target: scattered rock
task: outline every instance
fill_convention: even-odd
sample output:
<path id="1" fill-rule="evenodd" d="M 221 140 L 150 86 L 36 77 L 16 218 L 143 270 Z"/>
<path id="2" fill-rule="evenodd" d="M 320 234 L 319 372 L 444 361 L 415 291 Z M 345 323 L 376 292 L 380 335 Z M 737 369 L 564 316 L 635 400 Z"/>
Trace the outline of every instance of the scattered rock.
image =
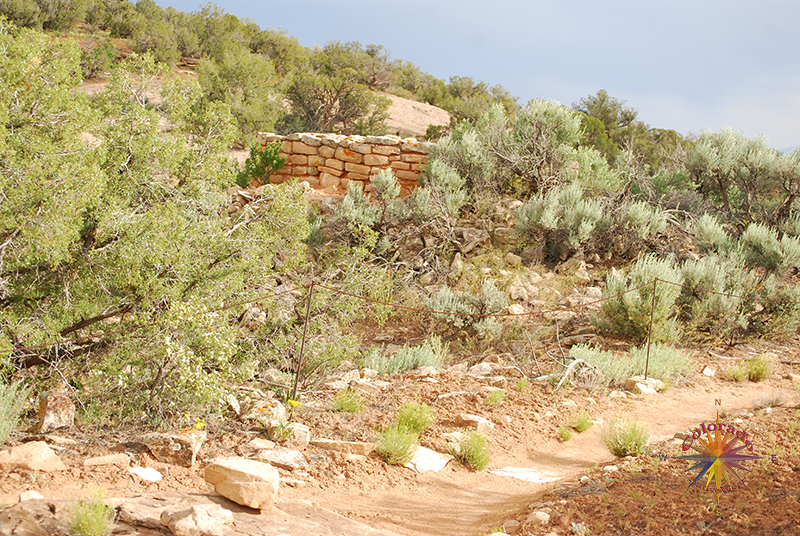
<path id="1" fill-rule="evenodd" d="M 161 514 L 161 522 L 170 529 L 175 536 L 223 536 L 225 532 L 225 526 L 233 520 L 233 513 L 216 504 L 198 504 L 188 507 L 181 505 L 164 510 Z"/>
<path id="2" fill-rule="evenodd" d="M 214 485 L 216 492 L 238 504 L 264 510 L 272 508 L 278 491 L 279 483 L 279 475 L 277 470 L 269 464 L 257 461 L 238 458 L 221 458 L 215 460 L 204 469 L 205 480 Z"/>
<path id="3" fill-rule="evenodd" d="M 716 370 L 711 368 L 707 366 L 702 370 L 703 375 L 710 377 L 714 377 Z"/>
<path id="4" fill-rule="evenodd" d="M 504 532 L 510 535 L 514 535 L 518 532 L 521 525 L 519 521 L 512 519 L 505 521 L 502 526 Z"/>
<path id="5" fill-rule="evenodd" d="M 610 465 L 603 467 L 603 471 L 606 472 L 616 472 L 619 470 L 618 466 L 614 465 Z"/>
<path id="6" fill-rule="evenodd" d="M 105 466 L 112 465 L 122 467 L 128 467 L 130 464 L 130 459 L 126 454 L 122 453 L 108 455 L 88 458 L 83 461 L 83 465 L 86 467 L 97 466 Z"/>
<path id="7" fill-rule="evenodd" d="M 33 441 L 10 449 L 5 451 L 0 451 L 0 469 L 8 471 L 17 469 L 48 472 L 62 471 L 67 469 L 63 462 L 45 442 L 41 441 Z"/>
<path id="8" fill-rule="evenodd" d="M 523 305 L 515 303 L 508 306 L 507 310 L 509 314 L 514 315 L 522 315 L 526 313 L 527 311 L 525 307 Z"/>
<path id="9" fill-rule="evenodd" d="M 432 471 L 436 474 L 448 464 L 454 457 L 447 454 L 442 454 L 427 448 L 419 446 L 414 453 L 410 461 L 404 466 L 419 473 L 427 471 Z"/>
<path id="10" fill-rule="evenodd" d="M 254 450 L 265 450 L 274 448 L 276 445 L 274 442 L 263 438 L 255 438 L 245 445 L 245 446 Z"/>
<path id="11" fill-rule="evenodd" d="M 237 416 L 241 416 L 241 409 L 240 405 L 238 401 L 234 395 L 229 393 L 225 396 L 225 400 Z"/>
<path id="12" fill-rule="evenodd" d="M 60 428 L 73 426 L 75 415 L 75 406 L 64 391 L 45 391 L 39 395 L 38 421 L 36 429 L 39 433 L 45 433 Z"/>
<path id="13" fill-rule="evenodd" d="M 282 403 L 278 400 L 272 399 L 248 399 L 242 405 L 242 412 L 241 419 L 245 421 L 286 421 L 288 417 L 286 409 Z M 345 387 L 348 385 L 345 382 Z"/>
<path id="14" fill-rule="evenodd" d="M 430 366 L 423 366 L 410 371 L 409 375 L 420 377 L 429 377 L 436 376 L 438 373 L 434 367 Z"/>
<path id="15" fill-rule="evenodd" d="M 350 441 L 341 441 L 321 438 L 312 440 L 310 444 L 319 448 L 326 450 L 334 451 L 348 454 L 359 454 L 367 457 L 374 449 L 375 445 L 371 443 Z"/>
<path id="16" fill-rule="evenodd" d="M 279 446 L 273 447 L 275 448 L 260 451 L 255 457 L 256 459 L 268 462 L 277 467 L 292 471 L 308 468 L 309 464 L 305 457 L 298 451 Z"/>
<path id="17" fill-rule="evenodd" d="M 628 397 L 627 396 L 625 392 L 614 390 L 609 393 L 608 398 L 612 398 L 612 399 L 616 398 L 620 398 L 624 399 Z"/>
<path id="18" fill-rule="evenodd" d="M 495 427 L 494 423 L 483 417 L 470 414 L 461 413 L 456 418 L 456 425 L 475 429 L 481 433 L 486 434 L 492 431 Z"/>
<path id="19" fill-rule="evenodd" d="M 486 376 L 491 374 L 493 368 L 491 364 L 483 362 L 485 363 L 479 363 L 469 368 L 469 370 L 465 373 L 471 376 Z"/>
<path id="20" fill-rule="evenodd" d="M 156 433 L 148 434 L 142 438 L 142 442 L 159 462 L 186 467 L 192 467 L 196 460 L 197 455 L 207 435 L 206 431 L 192 429 L 173 433 Z"/>
<path id="21" fill-rule="evenodd" d="M 290 435 L 287 441 L 287 445 L 292 448 L 299 450 L 303 450 L 309 445 L 311 436 L 310 430 L 308 426 L 300 423 L 292 422 L 289 423 Z"/>
<path id="22" fill-rule="evenodd" d="M 583 475 L 580 479 L 581 486 L 582 485 L 587 485 L 590 481 L 591 480 L 589 476 L 585 475 Z"/>
<path id="23" fill-rule="evenodd" d="M 511 266 L 517 267 L 521 265 L 522 261 L 522 257 L 519 256 L 509 251 L 504 258 L 505 263 Z"/>
<path id="24" fill-rule="evenodd" d="M 550 520 L 550 516 L 548 513 L 541 511 L 535 511 L 530 514 L 526 519 L 526 523 L 533 523 L 539 525 L 547 525 Z"/>
<path id="25" fill-rule="evenodd" d="M 19 497 L 19 501 L 22 502 L 27 500 L 38 499 L 44 499 L 44 496 L 35 491 L 31 490 L 20 493 Z"/>
<path id="26" fill-rule="evenodd" d="M 153 482 L 159 481 L 163 479 L 163 475 L 157 470 L 153 468 L 141 467 L 137 466 L 129 469 L 130 473 L 133 474 L 146 481 Z"/>
<path id="27" fill-rule="evenodd" d="M 635 376 L 626 380 L 625 389 L 637 394 L 654 394 L 655 391 L 663 390 L 664 384 L 662 381 L 655 378 L 648 378 L 646 379 L 642 376 Z M 651 388 L 643 392 L 639 386 L 645 386 Z"/>

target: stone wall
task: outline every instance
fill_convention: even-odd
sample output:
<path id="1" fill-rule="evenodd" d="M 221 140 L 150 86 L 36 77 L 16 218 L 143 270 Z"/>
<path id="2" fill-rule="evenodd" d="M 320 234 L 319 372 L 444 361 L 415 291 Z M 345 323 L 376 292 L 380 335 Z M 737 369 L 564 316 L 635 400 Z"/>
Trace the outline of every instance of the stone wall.
<path id="1" fill-rule="evenodd" d="M 274 141 L 283 142 L 281 154 L 289 158 L 284 168 L 272 174 L 270 182 L 278 184 L 294 178 L 308 182 L 311 187 L 332 194 L 341 194 L 345 192 L 349 181 L 361 182 L 365 192 L 370 191 L 369 179 L 384 169 L 392 169 L 401 186 L 401 196 L 407 196 L 417 185 L 417 180 L 427 161 L 429 150 L 432 144 L 411 138 L 404 139 L 394 136 L 346 136 L 333 134 L 301 133 L 286 136 L 264 133 L 260 133 L 257 140 L 263 146 Z"/>

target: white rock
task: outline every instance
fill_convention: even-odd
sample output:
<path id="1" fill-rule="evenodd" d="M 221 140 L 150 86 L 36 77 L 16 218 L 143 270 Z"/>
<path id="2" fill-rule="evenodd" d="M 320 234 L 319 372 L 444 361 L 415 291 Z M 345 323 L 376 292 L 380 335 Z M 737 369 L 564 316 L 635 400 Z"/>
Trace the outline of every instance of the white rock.
<path id="1" fill-rule="evenodd" d="M 117 453 L 108 455 L 89 458 L 85 459 L 83 462 L 84 467 L 99 466 L 105 466 L 112 465 L 122 467 L 128 467 L 130 463 L 129 457 L 123 453 Z"/>
<path id="2" fill-rule="evenodd" d="M 589 476 L 585 475 L 580 478 L 580 483 L 583 485 L 585 485 L 589 483 L 591 479 L 590 478 Z"/>
<path id="3" fill-rule="evenodd" d="M 647 395 L 656 395 L 657 393 L 656 389 L 653 388 L 648 385 L 641 383 L 636 383 L 633 391 L 638 394 Z"/>
<path id="4" fill-rule="evenodd" d="M 523 305 L 515 303 L 508 306 L 507 310 L 509 314 L 514 315 L 521 315 L 526 313 L 527 311 Z"/>
<path id="5" fill-rule="evenodd" d="M 44 499 L 44 496 L 33 490 L 23 492 L 19 494 L 19 501 L 22 502 L 27 500 L 38 499 Z"/>
<path id="6" fill-rule="evenodd" d="M 703 369 L 702 373 L 706 376 L 711 377 L 715 376 L 715 370 L 707 366 Z"/>
<path id="7" fill-rule="evenodd" d="M 604 472 L 615 472 L 619 470 L 618 466 L 614 465 L 608 465 L 610 466 L 605 466 L 603 469 Z"/>
<path id="8" fill-rule="evenodd" d="M 427 471 L 432 471 L 436 474 L 448 464 L 454 457 L 447 454 L 443 454 L 421 446 L 413 453 L 411 460 L 404 466 L 419 473 Z"/>
<path id="9" fill-rule="evenodd" d="M 265 461 L 277 467 L 291 471 L 308 468 L 308 462 L 300 452 L 283 447 L 277 446 L 271 449 L 260 451 L 254 458 Z"/>
<path id="10" fill-rule="evenodd" d="M 151 468 L 141 467 L 137 466 L 129 469 L 130 473 L 131 473 L 141 478 L 146 481 L 155 482 L 162 480 L 163 476 L 157 469 Z"/>
<path id="11" fill-rule="evenodd" d="M 375 447 L 374 443 L 349 441 L 342 441 L 320 438 L 311 441 L 310 444 L 319 448 L 326 450 L 352 454 L 359 454 L 364 456 L 368 456 L 373 451 Z"/>

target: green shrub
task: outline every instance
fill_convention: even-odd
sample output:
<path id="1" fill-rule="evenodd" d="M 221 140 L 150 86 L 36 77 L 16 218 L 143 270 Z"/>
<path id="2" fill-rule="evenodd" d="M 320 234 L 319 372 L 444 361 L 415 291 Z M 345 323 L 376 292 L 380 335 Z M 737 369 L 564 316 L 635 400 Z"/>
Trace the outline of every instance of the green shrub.
<path id="1" fill-rule="evenodd" d="M 588 412 L 584 410 L 582 410 L 575 419 L 572 425 L 579 433 L 583 433 L 591 427 L 593 423 L 590 416 Z"/>
<path id="2" fill-rule="evenodd" d="M 418 437 L 416 433 L 402 426 L 396 425 L 386 429 L 380 434 L 376 444 L 376 452 L 384 458 L 387 463 L 394 465 L 404 465 L 409 462 L 418 446 Z"/>
<path id="3" fill-rule="evenodd" d="M 601 315 L 592 320 L 603 333 L 625 337 L 637 342 L 647 340 L 651 316 L 651 308 L 653 308 L 652 341 L 670 341 L 678 338 L 678 328 L 674 313 L 674 305 L 681 291 L 682 275 L 669 261 L 651 254 L 638 258 L 628 277 L 623 270 L 607 276 L 603 298 L 608 298 L 601 305 Z M 656 286 L 656 295 L 653 303 L 653 283 L 656 278 L 673 283 L 659 282 Z"/>
<path id="4" fill-rule="evenodd" d="M 745 381 L 748 377 L 747 368 L 737 365 L 728 369 L 727 374 L 728 379 L 736 382 L 740 382 Z"/>
<path id="5" fill-rule="evenodd" d="M 405 346 L 392 356 L 384 356 L 381 350 L 375 349 L 369 352 L 364 361 L 364 366 L 378 372 L 392 375 L 401 373 L 428 365 L 440 371 L 445 362 L 448 354 L 449 344 L 443 341 L 436 334 L 421 345 L 417 346 Z"/>
<path id="6" fill-rule="evenodd" d="M 365 402 L 362 396 L 349 388 L 337 392 L 333 400 L 333 410 L 337 412 L 342 412 L 358 414 L 364 409 Z"/>
<path id="7" fill-rule="evenodd" d="M 19 381 L 8 385 L 0 384 L 0 445 L 2 445 L 16 427 L 18 423 L 28 396 L 30 392 L 30 388 L 24 386 L 23 382 Z"/>
<path id="8" fill-rule="evenodd" d="M 495 407 L 501 403 L 504 398 L 506 394 L 505 390 L 500 389 L 496 389 L 489 392 L 484 402 L 487 405 L 491 407 Z"/>
<path id="9" fill-rule="evenodd" d="M 101 488 L 97 489 L 92 498 L 86 501 L 78 501 L 72 508 L 70 513 L 69 528 L 71 536 L 108 536 L 113 532 L 115 517 L 115 509 L 105 506 L 104 492 Z"/>
<path id="10" fill-rule="evenodd" d="M 529 380 L 525 377 L 521 377 L 523 378 L 518 378 L 516 381 L 516 387 L 517 391 L 522 392 L 524 392 L 529 388 L 530 384 Z"/>
<path id="11" fill-rule="evenodd" d="M 574 346 L 569 352 L 572 357 L 583 360 L 599 369 L 611 386 L 623 386 L 628 378 L 644 374 L 647 361 L 647 344 L 640 347 L 631 348 L 627 356 L 615 356 L 612 352 L 585 345 Z M 691 369 L 691 364 L 686 354 L 671 346 L 657 343 L 651 345 L 648 372 L 648 376 L 660 378 L 666 380 L 686 374 Z"/>
<path id="12" fill-rule="evenodd" d="M 428 429 L 435 421 L 435 415 L 433 410 L 429 405 L 411 402 L 401 405 L 396 415 L 397 426 L 418 434 Z"/>
<path id="13" fill-rule="evenodd" d="M 753 382 L 759 382 L 764 380 L 769 376 L 770 368 L 770 363 L 764 356 L 749 360 L 748 359 L 746 366 L 748 379 Z"/>
<path id="14" fill-rule="evenodd" d="M 271 174 L 283 168 L 288 158 L 279 154 L 282 149 L 282 142 L 276 141 L 269 143 L 262 152 L 261 144 L 255 143 L 250 147 L 250 156 L 246 159 L 244 170 L 237 174 L 236 183 L 243 188 L 249 187 L 252 181 L 255 180 L 262 184 L 267 184 Z"/>
<path id="15" fill-rule="evenodd" d="M 573 431 L 569 428 L 562 426 L 560 426 L 558 430 L 559 435 L 562 441 L 566 442 L 566 441 L 570 440 L 573 435 Z"/>
<path id="16" fill-rule="evenodd" d="M 468 468 L 474 471 L 480 471 L 487 467 L 490 461 L 489 442 L 487 438 L 482 434 L 478 432 L 464 433 L 456 448 L 451 448 L 451 454 Z"/>
<path id="17" fill-rule="evenodd" d="M 627 417 L 613 417 L 601 433 L 601 439 L 608 450 L 614 455 L 618 457 L 624 457 L 630 455 L 642 455 L 645 451 L 649 435 L 646 424 L 638 422 Z"/>

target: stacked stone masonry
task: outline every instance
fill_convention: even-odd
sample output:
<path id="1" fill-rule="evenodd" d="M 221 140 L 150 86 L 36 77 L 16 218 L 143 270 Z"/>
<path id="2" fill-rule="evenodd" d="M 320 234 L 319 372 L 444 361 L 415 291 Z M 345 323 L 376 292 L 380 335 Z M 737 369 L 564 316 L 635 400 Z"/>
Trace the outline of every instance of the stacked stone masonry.
<path id="1" fill-rule="evenodd" d="M 401 185 L 401 196 L 407 196 L 417 185 L 417 180 L 426 163 L 432 144 L 411 138 L 404 139 L 394 136 L 347 136 L 332 134 L 300 133 L 283 136 L 267 133 L 259 133 L 258 140 L 263 147 L 272 142 L 279 141 L 283 143 L 281 154 L 288 158 L 285 167 L 272 174 L 270 181 L 278 184 L 296 178 L 301 181 L 307 181 L 312 188 L 332 193 L 344 193 L 350 180 L 361 182 L 365 192 L 371 191 L 369 180 L 384 169 L 391 169 Z"/>

